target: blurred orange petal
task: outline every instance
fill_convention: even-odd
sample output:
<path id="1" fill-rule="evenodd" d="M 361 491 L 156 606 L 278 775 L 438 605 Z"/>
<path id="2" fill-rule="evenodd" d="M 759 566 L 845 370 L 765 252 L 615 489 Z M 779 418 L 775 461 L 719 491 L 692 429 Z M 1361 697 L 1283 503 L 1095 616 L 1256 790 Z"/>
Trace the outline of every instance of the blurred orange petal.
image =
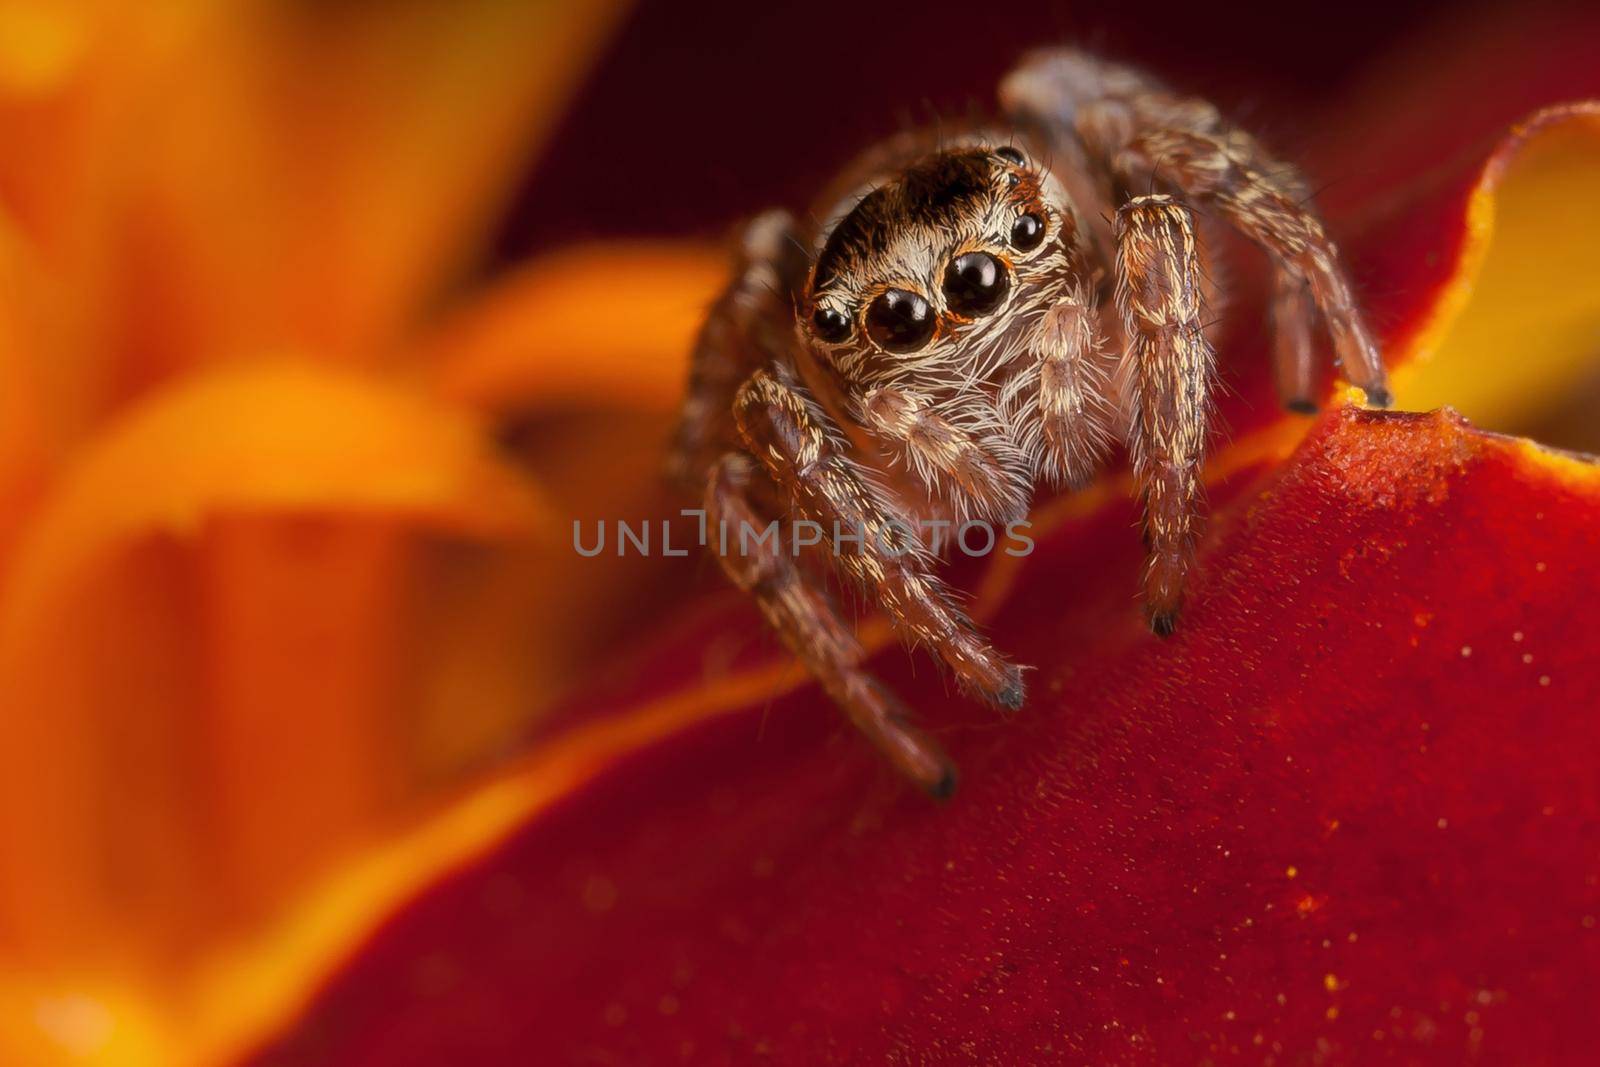
<path id="1" fill-rule="evenodd" d="M 0 149 L 0 198 L 49 263 L 55 285 L 77 305 L 66 350 L 50 354 L 51 383 L 73 433 L 151 385 L 201 362 L 290 348 L 348 361 L 378 361 L 467 265 L 625 3 L 507 3 L 500 0 L 330 4 L 238 0 L 133 6 L 99 0 L 68 6 L 19 1 L 0 8 L 0 30 L 19 28 L 0 54 L 0 119 L 9 134 Z"/>
<path id="2" fill-rule="evenodd" d="M 28 306 L 22 295 L 32 283 L 31 267 L 22 237 L 10 228 L 4 213 L 0 211 L 0 569 L 4 566 L 13 538 L 27 508 L 40 489 L 46 462 L 44 414 L 39 408 L 38 374 L 31 357 L 37 350 Z"/>
<path id="3" fill-rule="evenodd" d="M 664 417 L 645 414 L 626 416 L 614 412 L 552 417 L 530 435 L 559 443 L 559 448 L 532 447 L 524 453 L 553 512 L 566 518 L 559 540 L 521 550 L 451 551 L 431 554 L 428 589 L 433 607 L 419 622 L 422 670 L 412 685 L 415 768 L 428 781 L 451 781 L 494 756 L 522 749 L 530 733 L 573 685 L 585 683 L 633 635 L 650 630 L 656 617 L 680 600 L 697 571 L 681 560 L 639 555 L 586 559 L 576 557 L 570 547 L 570 521 L 578 516 L 658 528 L 659 518 L 677 506 L 660 477 L 660 458 L 667 427 Z"/>
<path id="4" fill-rule="evenodd" d="M 721 251 L 691 243 L 635 242 L 581 246 L 538 257 L 460 308 L 415 352 L 416 371 L 436 393 L 491 415 L 518 442 L 558 513 L 643 524 L 671 511 L 675 502 L 663 490 L 660 466 L 672 408 L 679 395 L 694 335 L 728 268 Z M 694 571 L 649 558 L 577 560 L 564 551 L 453 561 L 446 591 L 451 606 L 427 642 L 432 670 L 421 680 L 419 716 L 424 766 L 438 773 L 513 741 L 567 686 L 591 673 L 596 655 L 645 625 L 654 607 L 669 603 Z"/>
<path id="5" fill-rule="evenodd" d="M 536 143 L 544 136 L 623 5 L 613 0 L 585 4 L 524 3 L 478 0 L 448 4 L 406 0 L 383 4 L 253 4 L 208 22 L 146 100 L 142 214 L 134 218 L 135 254 L 168 262 L 177 293 L 216 292 L 215 321 L 195 326 L 224 336 L 155 338 L 186 349 L 190 357 L 227 351 L 224 341 L 296 342 L 348 358 L 376 355 L 473 252 Z"/>
<path id="6" fill-rule="evenodd" d="M 601 244 L 572 248 L 541 257 L 505 279 L 443 327 L 423 354 L 439 393 L 483 410 L 501 413 L 553 407 L 671 409 L 679 396 L 692 342 L 706 309 L 726 279 L 726 255 L 702 245 L 658 242 Z"/>
<path id="7" fill-rule="evenodd" d="M 367 690 L 375 677 L 391 679 L 393 664 L 372 660 L 395 611 L 392 599 L 371 593 L 398 588 L 394 521 L 472 536 L 524 535 L 537 528 L 542 507 L 525 479 L 496 456 L 478 420 L 397 386 L 312 366 L 284 363 L 239 368 L 160 393 L 115 425 L 77 460 L 22 534 L 0 600 L 0 690 L 8 695 L 0 726 L 0 810 L 9 874 L 0 881 L 8 941 L 27 945 L 91 941 L 117 887 L 105 885 L 105 825 L 126 827 L 113 811 L 99 810 L 137 769 L 159 773 L 133 791 L 175 788 L 177 765 L 197 739 L 181 730 L 164 741 L 147 733 L 197 715 L 193 682 L 140 664 L 207 662 L 194 647 L 192 595 L 214 623 L 207 631 L 223 663 L 210 684 L 212 702 L 241 714 L 218 719 L 238 729 L 215 737 L 230 790 L 264 789 L 230 808 L 227 790 L 210 800 L 212 817 L 249 819 L 292 779 L 326 801 L 332 795 L 309 777 L 336 750 L 351 753 L 346 771 L 378 758 L 365 735 L 298 761 L 293 751 L 276 757 L 251 722 L 297 722 L 320 707 L 351 719 L 326 723 L 333 739 L 383 701 Z M 82 673 L 102 641 L 136 672 L 121 691 L 127 717 L 105 716 L 106 699 Z M 250 521 L 266 514 L 340 514 L 370 523 L 331 540 Z M 209 562 L 197 591 L 169 579 L 179 564 L 172 546 L 203 533 Z M 134 729 L 144 757 L 126 768 L 104 765 L 103 746 Z M 280 658 L 293 641 L 264 642 L 261 633 L 303 634 L 298 661 Z M 75 611 L 81 585 L 100 577 L 94 612 Z M 302 587 L 287 585 L 313 549 L 322 554 Z M 337 789 L 360 805 L 372 774 Z M 145 565 L 108 571 L 106 565 L 133 550 Z M 272 830 L 281 855 L 304 847 Z M 317 814 L 285 824 L 315 830 Z M 288 624 L 319 604 L 307 627 Z M 249 858 L 250 840 L 240 869 L 262 872 Z M 173 862 L 174 878 L 183 883 L 186 866 Z"/>
<path id="8" fill-rule="evenodd" d="M 155 397 L 113 427 L 76 463 L 33 524 L 11 572 L 0 617 L 0 642 L 4 642 L 70 577 L 118 543 L 155 529 L 191 534 L 208 514 L 227 511 L 322 510 L 405 512 L 453 530 L 484 535 L 529 530 L 539 510 L 525 480 L 491 453 L 481 425 L 469 416 L 388 383 L 302 364 L 273 363 L 246 367 L 187 382 Z"/>
<path id="9" fill-rule="evenodd" d="M 136 17 L 133 7 L 105 0 L 62 3 L 57 0 L 8 0 L 0 6 L 0 122 L 8 134 L 0 145 L 0 201 L 53 262 L 84 251 L 75 239 L 101 219 L 106 203 L 99 183 L 107 168 L 106 150 L 112 147 L 109 122 L 130 102 L 135 83 L 148 76 L 198 8 L 191 0 L 176 0 Z"/>

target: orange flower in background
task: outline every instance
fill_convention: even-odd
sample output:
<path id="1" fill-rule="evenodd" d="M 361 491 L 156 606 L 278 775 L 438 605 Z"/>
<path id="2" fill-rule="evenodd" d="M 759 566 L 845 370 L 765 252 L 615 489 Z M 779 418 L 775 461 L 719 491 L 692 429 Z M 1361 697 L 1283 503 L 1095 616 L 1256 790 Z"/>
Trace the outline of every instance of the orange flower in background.
<path id="1" fill-rule="evenodd" d="M 522 171 L 621 9 L 619 4 L 186 2 L 144 5 L 86 2 L 0 4 L 0 642 L 0 1062 L 188 1062 L 251 1005 L 204 984 L 235 948 L 269 928 L 312 877 L 466 769 L 497 757 L 548 699 L 562 656 L 554 631 L 563 593 L 547 576 L 552 510 L 573 479 L 553 468 L 551 497 L 503 455 L 473 391 L 475 347 L 518 343 L 514 325 L 433 329 L 436 319 L 480 317 L 457 291 Z M 685 346 L 716 259 L 683 255 L 633 344 L 667 351 Z M 519 605 L 493 594 L 509 572 Z M 608 285 L 603 265 L 577 287 Z M 455 636 L 433 620 L 466 618 Z"/>
<path id="2" fill-rule="evenodd" d="M 1278 416 L 1248 322 L 1228 344 L 1230 441 L 1211 468 L 1217 532 L 1192 638 L 1153 654 L 1120 623 L 1136 565 L 1118 478 L 1046 508 L 1041 558 L 977 577 L 978 613 L 1049 672 L 1027 725 L 973 724 L 930 678 L 895 681 L 957 741 L 969 791 L 943 811 L 902 794 L 729 598 L 672 607 L 696 568 L 635 558 L 573 563 L 570 520 L 670 514 L 652 479 L 692 329 L 722 277 L 721 255 L 698 244 L 644 241 L 568 247 L 477 285 L 489 235 L 622 5 L 499 2 L 0 3 L 0 724 L 0 1063 L 191 1064 L 231 1062 L 262 1046 L 270 1063 L 433 1062 L 469 1046 L 480 1062 L 527 1062 L 531 1045 L 641 1057 L 691 1047 L 735 1057 L 793 1003 L 839 1055 L 877 1056 L 978 1030 L 941 992 L 994 1018 L 993 1056 L 1027 1059 L 1061 957 L 1120 959 L 1151 984 L 1161 968 L 1117 940 L 1127 903 L 1170 917 L 1176 887 L 1155 876 L 1064 883 L 1040 856 L 1005 868 L 1034 956 L 993 969 L 1013 931 L 979 918 L 1000 887 L 982 849 L 1021 831 L 1068 844 L 1103 810 L 1137 828 L 1071 855 L 1086 870 L 1174 848 L 1198 865 L 1213 825 L 1186 837 L 1146 824 L 1117 767 L 1198 808 L 1221 791 L 1322 821 L 1326 853 L 1289 817 L 1248 822 L 1260 841 L 1298 849 L 1292 872 L 1217 868 L 1220 900 L 1255 891 L 1310 930 L 1344 893 L 1368 923 L 1389 904 L 1358 878 L 1339 884 L 1326 867 L 1413 850 L 1463 893 L 1490 883 L 1447 844 L 1353 837 L 1362 817 L 1333 786 L 1354 765 L 1396 797 L 1424 778 L 1457 800 L 1486 778 L 1469 753 L 1497 746 L 1577 823 L 1496 824 L 1483 840 L 1554 878 L 1573 871 L 1540 841 L 1594 818 L 1566 760 L 1470 714 L 1450 770 L 1378 758 L 1370 730 L 1341 731 L 1339 685 L 1379 700 L 1336 674 L 1273 691 L 1229 674 L 1245 642 L 1284 634 L 1283 657 L 1331 655 L 1323 626 L 1392 668 L 1396 732 L 1483 691 L 1574 754 L 1594 741 L 1575 721 L 1525 707 L 1519 656 L 1459 651 L 1461 618 L 1537 634 L 1510 606 L 1538 603 L 1556 694 L 1577 701 L 1591 685 L 1571 598 L 1504 563 L 1534 545 L 1576 577 L 1600 494 L 1591 466 L 1430 419 L 1334 412 L 1318 423 Z M 1561 41 L 1582 41 L 1582 29 L 1520 20 L 1405 53 L 1323 123 L 1309 169 L 1356 175 L 1322 196 L 1385 336 L 1401 408 L 1452 404 L 1494 430 L 1540 426 L 1595 373 L 1600 310 L 1600 105 L 1553 106 L 1573 93 Z M 1326 969 L 1326 1002 L 1263 1027 L 1290 1041 L 1373 1008 L 1350 982 L 1394 970 L 1382 958 Z M 1175 991 L 1117 1000 L 1129 981 L 1073 994 L 1079 1038 L 1117 1013 L 1159 1040 Z M 1329 927 L 1236 949 L 1291 962 L 1241 979 L 1251 989 L 1315 966 Z M 1301 597 L 1209 598 L 1206 590 L 1273 570 L 1255 543 L 1278 544 Z M 1370 546 L 1419 558 L 1391 588 L 1404 628 L 1350 574 L 1377 565 Z M 1109 777 L 1074 768 L 1061 805 L 1029 806 L 1054 779 L 1028 752 L 1080 753 Z M 930 907 L 994 943 L 930 963 Z M 1309 779 L 1234 774 L 1240 759 L 1337 752 Z M 1232 709 L 1189 734 L 1164 700 L 1187 687 Z M 1180 973 L 1199 975 L 1223 946 L 1179 936 L 1161 946 Z M 896 896 L 896 879 L 942 870 L 952 847 L 970 867 L 947 898 L 932 883 Z M 1488 672 L 1453 688 L 1432 685 L 1448 641 L 1454 664 Z M 1592 979 L 1551 949 L 1545 974 L 1583 990 Z M 1498 917 L 1517 916 L 1529 886 L 1493 884 Z M 1046 887 L 1069 903 L 1083 937 L 1061 939 Z M 853 1011 L 898 999 L 904 1031 Z M 1069 615 L 1030 589 L 1078 589 Z M 1320 516 L 1318 545 L 1296 541 L 1296 516 Z M 1123 672 L 1111 695 L 1086 681 L 1113 662 Z M 1455 559 L 1489 578 L 1445 585 Z M 789 1032 L 777 1046 L 802 1059 L 818 1049 Z M 1502 86 L 1473 91 L 1491 53 Z M 1246 689 L 1264 710 L 1258 722 L 1232 706 Z M 1125 728 L 1151 755 L 1140 764 L 1117 739 Z M 1477 827 L 1468 809 L 1433 818 Z"/>

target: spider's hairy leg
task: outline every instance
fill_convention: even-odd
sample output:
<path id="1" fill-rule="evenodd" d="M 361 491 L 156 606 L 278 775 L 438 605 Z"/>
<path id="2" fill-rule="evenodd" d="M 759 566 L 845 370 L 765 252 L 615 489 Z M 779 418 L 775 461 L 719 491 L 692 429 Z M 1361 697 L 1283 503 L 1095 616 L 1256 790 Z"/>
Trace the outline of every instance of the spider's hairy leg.
<path id="1" fill-rule="evenodd" d="M 1338 360 L 1350 381 L 1365 391 L 1370 402 L 1385 407 L 1392 401 L 1376 343 L 1364 322 L 1336 248 L 1315 213 L 1273 176 L 1277 166 L 1265 167 L 1240 149 L 1255 142 L 1239 137 L 1226 139 L 1173 129 L 1157 129 L 1136 137 L 1117 165 L 1124 173 L 1158 167 L 1161 177 L 1201 203 L 1212 205 L 1234 226 L 1271 255 L 1278 270 L 1304 282 L 1329 331 Z"/>
<path id="2" fill-rule="evenodd" d="M 893 511 L 845 450 L 838 433 L 785 366 L 777 365 L 753 375 L 740 390 L 733 405 L 742 441 L 802 516 L 833 532 L 836 546 L 851 536 L 850 551 L 837 550 L 833 558 L 838 569 L 886 611 L 904 639 L 925 644 L 951 669 L 962 687 L 1006 709 L 1020 708 L 1024 694 L 1020 668 L 1003 659 L 954 605 L 949 590 L 931 571 L 932 562 L 911 523 Z"/>
<path id="3" fill-rule="evenodd" d="M 668 459 L 668 475 L 687 488 L 698 489 L 710 464 L 738 443 L 732 417 L 732 399 L 739 386 L 756 369 L 769 363 L 775 351 L 788 343 L 793 293 L 803 278 L 805 266 L 803 249 L 795 235 L 795 221 L 784 211 L 769 211 L 752 220 L 742 230 L 735 254 L 732 277 L 712 307 L 692 349 L 688 381 Z"/>
<path id="4" fill-rule="evenodd" d="M 1282 403 L 1291 410 L 1304 414 L 1315 413 L 1315 348 L 1313 338 L 1316 309 L 1304 281 L 1284 270 L 1277 268 L 1274 272 L 1271 311 L 1273 331 L 1275 383 Z"/>
<path id="5" fill-rule="evenodd" d="M 1215 207 L 1230 223 L 1273 256 L 1276 271 L 1303 283 L 1326 324 L 1345 374 L 1377 406 L 1392 402 L 1378 350 L 1357 306 L 1336 248 L 1307 200 L 1305 182 L 1296 169 L 1271 155 L 1254 136 L 1228 123 L 1209 102 L 1177 94 L 1143 72 L 1073 49 L 1044 50 L 1027 58 L 1001 85 L 1001 100 L 1007 112 L 1019 123 L 1040 130 L 1063 157 L 1097 171 L 1103 194 L 1120 200 L 1122 192 L 1159 186 L 1175 189 L 1193 204 Z M 1311 329 L 1307 316 L 1296 313 L 1287 322 L 1296 335 L 1278 341 L 1279 381 L 1288 384 L 1310 379 L 1297 365 L 1311 350 L 1297 334 Z"/>
<path id="6" fill-rule="evenodd" d="M 1317 306 L 1305 279 L 1275 260 L 1273 264 L 1269 307 L 1272 331 L 1274 381 L 1281 403 L 1290 410 L 1302 414 L 1315 414 L 1317 351 L 1314 339 L 1318 322 Z M 1224 139 L 1229 151 L 1257 160 L 1257 165 L 1268 174 L 1278 189 L 1302 205 L 1310 201 L 1311 193 L 1306 179 L 1296 167 L 1270 158 L 1260 144 L 1248 134 L 1238 130 L 1226 132 Z"/>
<path id="7" fill-rule="evenodd" d="M 905 707 L 861 667 L 865 651 L 830 602 L 825 590 L 799 567 L 793 557 L 784 554 L 785 537 L 755 542 L 747 555 L 743 540 L 719 557 L 729 578 L 755 601 L 770 626 L 861 732 L 885 755 L 897 771 L 937 798 L 948 797 L 955 787 L 956 770 L 935 742 L 914 726 Z M 763 529 L 752 494 L 753 480 L 761 476 L 749 456 L 730 452 L 713 466 L 706 486 L 706 513 L 711 527 L 733 531 Z"/>
<path id="8" fill-rule="evenodd" d="M 1146 607 L 1152 628 L 1163 637 L 1172 631 L 1183 594 L 1183 582 L 1193 563 L 1196 515 L 1200 498 L 1200 472 L 1205 445 L 1212 352 L 1203 332 L 1204 319 L 1193 217 L 1189 209 L 1166 195 L 1138 197 L 1121 207 L 1116 218 L 1116 300 L 1125 330 L 1134 407 L 1130 439 L 1131 458 L 1144 496 L 1146 538 L 1150 555 L 1145 582 Z"/>
<path id="9" fill-rule="evenodd" d="M 1092 480 L 1110 443 L 1112 413 L 1106 398 L 1109 392 L 1109 369 L 1096 315 L 1087 292 L 1075 291 L 1047 310 L 1040 324 L 1037 344 L 1039 364 L 1038 408 L 1046 450 L 1046 471 L 1069 486 L 1080 487 Z"/>
<path id="10" fill-rule="evenodd" d="M 876 386 L 862 396 L 858 405 L 863 426 L 901 455 L 907 465 L 931 491 L 948 487 L 961 515 L 1020 517 L 1026 512 L 1028 486 L 1009 473 L 998 455 L 971 433 L 937 413 L 927 396 L 900 386 Z"/>

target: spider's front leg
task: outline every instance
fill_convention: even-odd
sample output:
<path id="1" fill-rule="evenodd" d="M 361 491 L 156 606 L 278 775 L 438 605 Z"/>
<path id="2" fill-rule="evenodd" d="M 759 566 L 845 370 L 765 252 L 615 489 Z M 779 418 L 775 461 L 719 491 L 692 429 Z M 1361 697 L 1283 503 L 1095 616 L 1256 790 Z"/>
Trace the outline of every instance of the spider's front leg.
<path id="1" fill-rule="evenodd" d="M 1116 300 L 1125 330 L 1134 415 L 1129 444 L 1135 471 L 1143 492 L 1149 561 L 1145 581 L 1146 607 L 1153 630 L 1163 636 L 1171 633 L 1182 596 L 1183 582 L 1194 560 L 1195 519 L 1200 499 L 1200 470 L 1204 458 L 1212 352 L 1203 330 L 1204 317 L 1193 218 L 1189 209 L 1168 196 L 1152 195 L 1129 200 L 1116 215 Z"/>
<path id="2" fill-rule="evenodd" d="M 835 564 L 855 585 L 884 609 L 904 639 L 927 645 L 953 672 L 962 688 L 1012 711 L 1020 707 L 1024 696 L 1020 668 L 1001 657 L 955 606 L 949 589 L 932 572 L 932 562 L 913 523 L 893 509 L 846 450 L 843 441 L 824 414 L 785 367 L 778 365 L 753 375 L 735 397 L 735 417 L 746 449 L 757 458 L 800 515 L 833 534 Z"/>
<path id="3" fill-rule="evenodd" d="M 783 549 L 796 539 L 779 534 L 775 541 L 760 540 L 748 546 L 754 550 L 747 555 L 741 532 L 766 529 L 754 498 L 755 481 L 763 476 L 748 456 L 730 452 L 713 466 L 706 490 L 706 510 L 710 528 L 729 531 L 730 549 L 719 556 L 724 569 L 735 584 L 752 597 L 775 632 L 849 718 L 889 760 L 898 771 L 936 797 L 948 797 L 957 782 L 953 765 L 932 740 L 910 723 L 909 713 L 879 682 L 861 668 L 866 654 L 848 625 L 838 615 L 822 587 L 808 576 Z"/>

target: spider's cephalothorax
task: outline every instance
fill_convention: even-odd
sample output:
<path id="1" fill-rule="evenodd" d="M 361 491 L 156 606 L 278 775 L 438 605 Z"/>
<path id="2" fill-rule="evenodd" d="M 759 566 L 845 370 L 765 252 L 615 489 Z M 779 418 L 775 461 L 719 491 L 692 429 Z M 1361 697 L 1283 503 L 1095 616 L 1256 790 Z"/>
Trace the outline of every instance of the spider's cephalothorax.
<path id="1" fill-rule="evenodd" d="M 733 543 L 720 557 L 725 569 L 851 719 L 909 776 L 941 796 L 955 784 L 949 762 L 862 664 L 864 652 L 831 603 L 814 566 L 824 559 L 884 610 L 905 640 L 927 645 L 968 692 L 1012 710 L 1022 703 L 1021 673 L 980 636 L 936 574 L 943 523 L 1022 520 L 1038 483 L 1075 486 L 1091 478 L 1112 442 L 1126 443 L 1142 491 L 1150 558 L 1144 581 L 1148 616 L 1158 635 L 1171 632 L 1193 556 L 1212 363 L 1196 206 L 1241 231 L 1272 258 L 1276 374 L 1286 403 L 1309 408 L 1315 369 L 1313 330 L 1320 320 L 1346 373 L 1376 404 L 1388 403 L 1383 370 L 1333 246 L 1308 203 L 1302 178 L 1202 101 L 1178 96 L 1142 74 L 1073 50 L 1031 56 L 1001 87 L 1005 125 L 938 141 L 904 136 L 867 155 L 822 205 L 810 230 L 773 211 L 747 227 L 734 278 L 713 309 L 697 344 L 673 462 L 678 475 L 703 487 L 710 521 L 734 529 L 801 523 L 831 533 L 805 561 L 793 555 L 799 536 Z"/>
<path id="2" fill-rule="evenodd" d="M 1102 445 L 1111 440 L 1106 353 L 1091 348 L 1075 364 L 1054 366 L 1039 358 L 1041 331 L 1079 328 L 1072 309 L 1091 309 L 1100 275 L 1093 268 L 1088 235 L 1060 182 L 1007 140 L 975 134 L 925 153 L 845 204 L 844 213 L 826 228 L 798 303 L 801 338 L 842 393 L 846 416 L 915 479 L 909 490 L 942 515 L 1005 522 L 1024 518 L 1035 481 L 1083 480 L 1092 474 Z M 1056 379 L 1076 376 L 1072 387 Z"/>

